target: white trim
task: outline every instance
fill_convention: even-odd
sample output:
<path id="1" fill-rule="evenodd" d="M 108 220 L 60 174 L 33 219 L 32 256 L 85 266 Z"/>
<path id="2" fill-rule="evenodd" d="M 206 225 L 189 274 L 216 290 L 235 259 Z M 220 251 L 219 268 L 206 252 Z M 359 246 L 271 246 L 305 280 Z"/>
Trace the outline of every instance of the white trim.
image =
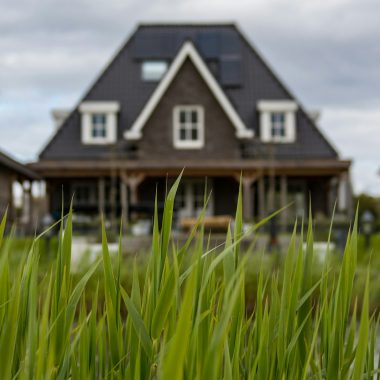
<path id="1" fill-rule="evenodd" d="M 112 112 L 116 113 L 120 110 L 120 106 L 119 102 L 111 101 L 85 101 L 87 102 L 82 102 L 79 106 L 79 110 L 80 112 L 97 113 L 97 112 L 102 113 L 107 113 Z"/>
<path id="2" fill-rule="evenodd" d="M 175 148 L 180 149 L 200 149 L 204 147 L 204 128 L 204 108 L 199 105 L 178 105 L 173 108 L 173 144 Z M 198 140 L 191 140 L 184 141 L 180 139 L 179 133 L 181 124 L 179 118 L 181 111 L 193 111 L 193 110 L 197 112 L 198 116 Z"/>
<path id="3" fill-rule="evenodd" d="M 178 72 L 187 57 L 190 59 L 208 86 L 236 129 L 236 136 L 239 138 L 252 138 L 254 134 L 252 130 L 247 129 L 237 112 L 233 107 L 218 83 L 211 73 L 191 42 L 185 42 L 166 73 L 132 126 L 131 129 L 124 133 L 124 138 L 132 140 L 139 139 L 142 135 L 142 130 L 144 126 Z"/>
<path id="4" fill-rule="evenodd" d="M 257 104 L 257 108 L 259 111 L 266 112 L 294 112 L 298 109 L 298 105 L 295 101 L 279 100 L 260 100 Z"/>

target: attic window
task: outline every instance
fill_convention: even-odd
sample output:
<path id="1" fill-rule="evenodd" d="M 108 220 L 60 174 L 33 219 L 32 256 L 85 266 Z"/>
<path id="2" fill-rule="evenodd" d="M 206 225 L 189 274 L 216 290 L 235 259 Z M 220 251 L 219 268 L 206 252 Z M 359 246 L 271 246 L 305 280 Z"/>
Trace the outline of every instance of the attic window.
<path id="1" fill-rule="evenodd" d="M 145 81 L 150 81 L 155 82 L 161 80 L 168 68 L 168 63 L 165 61 L 143 61 L 142 64 L 141 68 L 141 72 L 142 80 Z"/>

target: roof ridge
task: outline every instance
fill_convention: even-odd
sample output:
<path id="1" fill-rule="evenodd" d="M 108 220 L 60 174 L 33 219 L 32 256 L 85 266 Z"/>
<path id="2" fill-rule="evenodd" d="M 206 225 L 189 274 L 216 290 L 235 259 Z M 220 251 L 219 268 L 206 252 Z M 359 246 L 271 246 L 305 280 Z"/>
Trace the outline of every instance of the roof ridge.
<path id="1" fill-rule="evenodd" d="M 190 21 L 180 22 L 172 21 L 174 22 L 166 21 L 162 22 L 158 21 L 157 22 L 153 21 L 154 22 L 142 22 L 138 23 L 138 28 L 143 27 L 220 27 L 232 27 L 237 28 L 237 26 L 236 22 L 232 21 L 219 22 L 215 21 L 216 22 L 208 21 L 210 22 L 204 21 Z"/>

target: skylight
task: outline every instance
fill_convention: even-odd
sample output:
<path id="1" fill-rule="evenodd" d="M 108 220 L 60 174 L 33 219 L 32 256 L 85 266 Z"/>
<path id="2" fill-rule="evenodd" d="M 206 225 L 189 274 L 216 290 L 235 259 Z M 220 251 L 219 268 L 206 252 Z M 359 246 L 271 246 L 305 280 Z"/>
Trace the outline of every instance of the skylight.
<path id="1" fill-rule="evenodd" d="M 168 68 L 168 63 L 165 61 L 143 61 L 142 64 L 142 70 L 141 74 L 142 76 L 142 80 L 147 81 L 157 81 L 161 80 L 161 79 L 166 72 Z"/>

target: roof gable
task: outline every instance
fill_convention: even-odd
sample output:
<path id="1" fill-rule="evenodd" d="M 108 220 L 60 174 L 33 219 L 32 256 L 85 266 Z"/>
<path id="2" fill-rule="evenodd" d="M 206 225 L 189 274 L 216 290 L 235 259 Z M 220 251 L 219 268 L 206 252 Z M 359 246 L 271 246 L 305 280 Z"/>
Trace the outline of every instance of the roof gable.
<path id="1" fill-rule="evenodd" d="M 144 126 L 161 99 L 187 58 L 191 60 L 197 70 L 223 109 L 236 130 L 236 136 L 239 138 L 249 138 L 253 137 L 253 131 L 247 129 L 240 117 L 230 102 L 222 89 L 204 62 L 191 42 L 187 41 L 183 45 L 170 66 L 167 72 L 153 93 L 130 129 L 124 133 L 124 138 L 131 140 L 136 140 L 141 138 Z"/>
<path id="2" fill-rule="evenodd" d="M 87 146 L 82 144 L 80 138 L 80 118 L 78 107 L 83 101 L 119 101 L 121 108 L 118 121 L 118 142 L 112 151 L 119 156 L 125 156 L 125 134 L 134 124 L 159 84 L 155 82 L 145 82 L 141 80 L 141 62 L 145 59 L 162 59 L 172 62 L 185 42 L 190 40 L 209 71 L 214 72 L 211 63 L 216 60 L 230 66 L 232 58 L 240 58 L 234 64 L 240 66 L 239 70 L 241 85 L 233 87 L 223 82 L 232 80 L 229 76 L 237 73 L 227 70 L 227 76 L 223 79 L 222 75 L 213 77 L 247 130 L 252 130 L 256 137 L 259 133 L 258 113 L 256 106 L 259 100 L 296 100 L 287 88 L 248 40 L 234 24 L 146 24 L 140 25 L 96 79 L 69 116 L 40 153 L 41 160 L 74 159 L 102 159 L 109 156 L 109 149 L 104 146 Z M 302 132 L 302 139 L 297 139 L 297 143 L 287 146 L 283 145 L 279 147 L 279 153 L 285 158 L 292 158 L 296 150 L 299 157 L 337 158 L 337 152 L 313 121 L 309 119 L 303 109 L 299 105 L 297 126 Z M 261 141 L 255 137 L 255 144 L 261 145 Z M 141 44 L 145 45 L 139 50 Z M 151 50 L 152 45 L 155 50 Z"/>

